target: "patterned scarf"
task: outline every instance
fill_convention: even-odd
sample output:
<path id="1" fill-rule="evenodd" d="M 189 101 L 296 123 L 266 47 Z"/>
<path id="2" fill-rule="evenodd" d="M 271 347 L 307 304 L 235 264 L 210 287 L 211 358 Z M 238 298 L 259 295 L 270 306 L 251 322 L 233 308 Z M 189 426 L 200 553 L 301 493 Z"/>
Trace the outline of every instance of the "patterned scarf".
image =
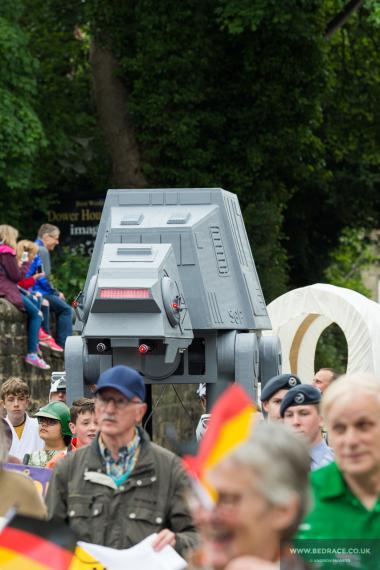
<path id="1" fill-rule="evenodd" d="M 100 437 L 99 440 L 99 444 L 101 453 L 105 461 L 107 475 L 111 477 L 118 487 L 119 486 L 126 481 L 135 467 L 138 457 L 140 448 L 139 446 L 141 438 L 136 430 L 135 436 L 128 445 L 118 449 L 118 458 L 115 460 L 112 456 L 111 452 L 106 448 Z"/>

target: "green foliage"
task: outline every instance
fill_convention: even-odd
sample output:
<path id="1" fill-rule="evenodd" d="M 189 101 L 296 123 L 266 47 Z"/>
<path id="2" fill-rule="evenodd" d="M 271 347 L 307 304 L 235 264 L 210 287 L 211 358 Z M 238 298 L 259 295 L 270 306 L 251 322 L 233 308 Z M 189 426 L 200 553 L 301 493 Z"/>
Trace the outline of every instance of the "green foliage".
<path id="1" fill-rule="evenodd" d="M 30 40 L 29 47 L 33 55 L 39 62 L 36 78 L 38 93 L 36 107 L 39 118 L 43 126 L 47 142 L 35 163 L 36 169 L 35 186 L 44 188 L 42 198 L 34 201 L 34 215 L 27 227 L 30 234 L 46 219 L 46 211 L 68 196 L 80 198 L 103 196 L 108 184 L 109 161 L 104 150 L 101 131 L 98 127 L 96 113 L 91 96 L 91 82 L 89 66 L 89 38 L 85 31 L 79 28 L 81 21 L 81 3 L 74 0 L 59 2 L 52 0 L 24 0 L 25 9 L 23 21 L 23 26 L 28 32 Z"/>
<path id="2" fill-rule="evenodd" d="M 323 39 L 324 20 L 320 2 L 316 0 L 301 3 L 291 0 L 280 2 L 214 0 L 157 3 L 153 0 L 145 0 L 121 5 L 101 2 L 85 3 L 91 32 L 99 42 L 112 49 L 120 65 L 120 75 L 128 90 L 128 102 L 142 156 L 144 172 L 150 186 L 221 186 L 239 194 L 265 293 L 268 301 L 287 289 L 287 243 L 284 238 L 283 221 L 289 199 L 312 180 L 324 179 L 324 150 L 318 134 L 322 119 L 322 99 L 326 82 L 326 45 Z"/>
<path id="3" fill-rule="evenodd" d="M 377 261 L 374 248 L 376 242 L 375 238 L 368 237 L 363 229 L 345 228 L 340 235 L 337 247 L 333 249 L 329 257 L 329 264 L 325 272 L 326 281 L 330 284 L 354 290 L 359 293 L 370 297 L 370 292 L 363 283 L 361 272 Z M 343 373 L 346 369 L 348 353 L 347 342 L 343 332 L 337 324 L 333 323 L 322 334 L 317 345 L 315 357 L 315 371 L 324 366 L 334 368 Z"/>
<path id="4" fill-rule="evenodd" d="M 118 74 L 126 89 L 129 118 L 133 121 L 144 173 L 150 187 L 172 187 L 221 186 L 238 194 L 267 302 L 291 287 L 321 281 L 343 227 L 370 227 L 377 223 L 380 206 L 380 122 L 379 117 L 380 83 L 378 37 L 380 21 L 380 1 L 367 0 L 327 42 L 323 35 L 329 21 L 346 5 L 346 0 L 185 0 L 109 2 L 105 0 L 4 0 L 0 9 L 0 208 L 4 220 L 19 226 L 22 219 L 25 235 L 36 230 L 50 204 L 66 196 L 103 196 L 112 172 L 112 159 L 107 153 L 91 95 L 90 42 L 109 47 L 118 62 Z M 33 191 L 33 205 L 25 215 L 26 191 Z"/>
<path id="5" fill-rule="evenodd" d="M 21 12 L 22 4 L 16 0 L 13 4 L 14 11 L 9 10 L 9 3 L 5 2 L 0 9 L 0 169 L 0 222 L 5 223 L 12 223 L 17 226 L 21 226 L 30 193 L 30 189 L 35 179 L 35 165 L 41 151 L 46 144 L 44 132 L 41 122 L 36 112 L 36 101 L 37 87 L 36 82 L 37 62 L 28 49 L 28 36 L 22 29 L 17 18 Z"/>
<path id="6" fill-rule="evenodd" d="M 82 289 L 86 278 L 90 260 L 88 257 L 83 255 L 81 247 L 73 248 L 65 246 L 59 254 L 54 257 L 54 273 L 51 280 L 56 288 L 64 293 L 66 298 L 70 304 Z"/>
<path id="7" fill-rule="evenodd" d="M 324 330 L 318 341 L 316 349 L 314 365 L 314 369 L 318 370 L 323 367 L 332 368 L 343 374 L 346 370 L 347 366 L 348 350 L 346 338 L 339 326 L 334 323 Z"/>
<path id="8" fill-rule="evenodd" d="M 339 236 L 345 226 L 370 228 L 377 227 L 380 207 L 380 154 L 379 150 L 380 132 L 379 107 L 380 89 L 379 52 L 379 13 L 380 3 L 376 1 L 364 2 L 364 7 L 352 15 L 345 24 L 326 44 L 326 64 L 324 69 L 326 86 L 322 101 L 323 120 L 317 132 L 323 145 L 324 167 L 319 173 L 312 173 L 306 183 L 291 199 L 285 217 L 284 233 L 288 236 L 288 250 L 291 261 L 291 281 L 293 285 L 313 283 L 321 279 L 329 261 L 328 252 L 337 246 Z M 326 23 L 347 3 L 341 0 L 323 1 Z"/>
<path id="9" fill-rule="evenodd" d="M 370 297 L 370 292 L 364 285 L 362 279 L 362 271 L 377 261 L 377 257 L 374 253 L 373 247 L 374 243 L 366 234 L 364 230 L 360 230 L 349 228 L 345 228 L 340 236 L 338 246 L 330 253 L 330 262 L 325 272 L 327 282 L 334 285 L 354 290 L 366 296 Z"/>

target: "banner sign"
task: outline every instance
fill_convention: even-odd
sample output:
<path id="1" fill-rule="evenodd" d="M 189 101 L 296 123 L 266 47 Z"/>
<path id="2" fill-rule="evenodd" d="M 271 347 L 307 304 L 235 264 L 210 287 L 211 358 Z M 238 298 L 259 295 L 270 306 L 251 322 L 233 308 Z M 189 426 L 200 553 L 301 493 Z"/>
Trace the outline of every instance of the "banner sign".
<path id="1" fill-rule="evenodd" d="M 33 481 L 37 489 L 42 496 L 45 497 L 47 490 L 49 481 L 52 474 L 52 470 L 44 468 L 30 466 L 22 464 L 4 463 L 3 467 L 9 470 L 13 470 L 21 472 L 30 477 Z"/>
<path id="2" fill-rule="evenodd" d="M 104 203 L 103 199 L 79 199 L 69 204 L 61 204 L 54 209 L 48 210 L 47 222 L 54 225 L 58 226 L 61 232 L 61 244 L 71 246 L 78 254 L 91 256 Z"/>

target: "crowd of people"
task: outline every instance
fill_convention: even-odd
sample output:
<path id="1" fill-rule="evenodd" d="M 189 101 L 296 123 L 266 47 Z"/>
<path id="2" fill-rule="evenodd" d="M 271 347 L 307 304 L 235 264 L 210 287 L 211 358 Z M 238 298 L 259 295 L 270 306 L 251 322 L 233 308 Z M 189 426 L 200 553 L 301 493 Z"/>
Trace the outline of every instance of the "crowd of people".
<path id="1" fill-rule="evenodd" d="M 313 560 L 304 561 L 299 544 L 312 545 L 318 553 L 318 541 L 339 542 L 341 555 L 355 544 L 356 568 L 370 568 L 369 559 L 361 559 L 357 540 L 370 539 L 376 543 L 380 536 L 380 380 L 362 373 L 355 376 L 340 376 L 332 369 L 322 369 L 315 374 L 312 384 L 305 384 L 295 374 L 282 374 L 267 381 L 261 392 L 263 419 L 254 422 L 250 436 L 207 472 L 207 483 L 215 495 L 212 504 L 205 501 L 182 467 L 180 459 L 172 452 L 151 442 L 140 424 L 147 409 L 144 379 L 136 370 L 120 365 L 108 369 L 99 376 L 93 399 L 81 398 L 69 408 L 65 403 L 65 373 L 53 373 L 49 401 L 31 418 L 27 412 L 30 394 L 28 386 L 21 378 L 9 378 L 1 385 L 0 398 L 5 417 L 0 427 L 0 462 L 22 462 L 28 465 L 50 468 L 52 473 L 45 501 L 36 496 L 37 491 L 22 476 L 0 468 L 0 517 L 13 505 L 22 513 L 57 519 L 73 528 L 80 540 L 119 549 L 131 547 L 153 533 L 157 533 L 153 546 L 157 551 L 169 544 L 185 557 L 191 570 L 256 570 L 313 568 Z M 204 406 L 207 395 L 202 388 L 198 392 Z"/>
<path id="2" fill-rule="evenodd" d="M 39 228 L 37 238 L 34 242 L 27 240 L 18 240 L 19 230 L 9 225 L 0 225 L 0 298 L 4 298 L 12 304 L 27 317 L 27 353 L 25 357 L 25 363 L 43 370 L 49 370 L 50 366 L 43 358 L 41 350 L 42 346 L 56 352 L 63 352 L 67 336 L 72 335 L 72 310 L 69 304 L 65 301 L 64 294 L 53 286 L 50 279 L 51 273 L 51 263 L 50 254 L 59 242 L 60 231 L 58 227 L 47 223 Z M 56 339 L 52 337 L 50 317 L 51 311 L 56 317 Z"/>

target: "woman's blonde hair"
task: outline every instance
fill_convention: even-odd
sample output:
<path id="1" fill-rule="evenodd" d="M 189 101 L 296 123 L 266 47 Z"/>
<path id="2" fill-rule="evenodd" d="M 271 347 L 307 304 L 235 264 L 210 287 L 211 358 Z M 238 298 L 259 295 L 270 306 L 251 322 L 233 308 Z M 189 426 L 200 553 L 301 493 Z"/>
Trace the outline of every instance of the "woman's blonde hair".
<path id="1" fill-rule="evenodd" d="M 21 259 L 23 253 L 26 251 L 28 252 L 28 261 L 32 261 L 38 252 L 39 247 L 38 246 L 38 245 L 33 242 L 29 240 L 21 240 L 17 243 L 16 252 L 17 259 Z"/>
<path id="2" fill-rule="evenodd" d="M 16 250 L 17 244 L 17 240 L 19 233 L 17 229 L 9 225 L 0 225 L 0 242 L 11 247 Z"/>

